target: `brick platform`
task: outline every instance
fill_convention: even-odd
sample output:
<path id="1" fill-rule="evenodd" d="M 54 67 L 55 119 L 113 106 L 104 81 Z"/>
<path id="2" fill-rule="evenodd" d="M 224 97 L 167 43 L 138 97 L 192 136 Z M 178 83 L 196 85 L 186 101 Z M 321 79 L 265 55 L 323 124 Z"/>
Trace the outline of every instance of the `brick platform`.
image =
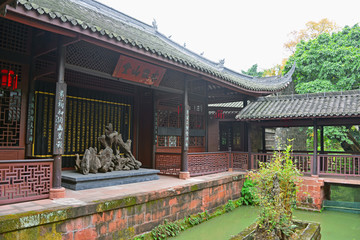
<path id="1" fill-rule="evenodd" d="M 306 176 L 302 177 L 303 181 L 301 183 L 297 184 L 299 188 L 299 190 L 297 194 L 297 204 L 299 208 L 312 209 L 317 211 L 321 210 L 323 201 L 325 198 L 324 184 L 324 180 L 325 179 L 314 176 L 310 177 L 304 177 Z"/>
<path id="2" fill-rule="evenodd" d="M 243 184 L 243 173 L 232 173 L 222 173 L 182 180 L 175 177 L 159 176 L 161 180 L 102 188 L 77 191 L 66 190 L 66 198 L 53 200 L 45 200 L 0 206 L 0 239 L 93 239 L 97 238 L 106 239 L 126 239 L 150 230 L 167 219 L 171 221 L 181 219 L 188 215 L 208 210 L 212 212 L 219 206 L 224 204 L 230 199 L 240 198 L 240 191 Z"/>

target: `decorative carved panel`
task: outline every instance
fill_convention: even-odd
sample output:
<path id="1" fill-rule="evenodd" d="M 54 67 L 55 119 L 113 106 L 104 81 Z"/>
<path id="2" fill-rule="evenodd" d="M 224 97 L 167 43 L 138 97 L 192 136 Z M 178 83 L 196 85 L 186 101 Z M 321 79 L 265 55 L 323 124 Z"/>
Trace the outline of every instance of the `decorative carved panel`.
<path id="1" fill-rule="evenodd" d="M 20 126 L 21 104 L 21 91 L 19 90 L 14 91 L 4 90 L 0 90 L 0 147 L 12 147 L 19 146 L 20 138 Z"/>
<path id="2" fill-rule="evenodd" d="M 49 192 L 52 185 L 52 169 L 53 163 L 49 161 L 37 162 L 32 161 L 28 162 L 20 162 L 11 163 L 11 162 L 0 163 L 0 204 L 4 204 L 37 199 L 46 198 L 49 196 Z"/>

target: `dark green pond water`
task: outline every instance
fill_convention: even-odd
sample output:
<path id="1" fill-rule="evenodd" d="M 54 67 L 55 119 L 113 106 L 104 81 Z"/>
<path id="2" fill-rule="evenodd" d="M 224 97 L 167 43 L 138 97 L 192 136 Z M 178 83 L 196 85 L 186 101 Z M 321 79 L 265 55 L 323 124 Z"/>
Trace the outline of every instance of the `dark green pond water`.
<path id="1" fill-rule="evenodd" d="M 235 235 L 242 230 L 255 221 L 257 216 L 258 211 L 256 207 L 242 206 L 229 213 L 214 218 L 197 226 L 187 230 L 175 238 L 177 240 L 187 240 L 191 239 L 202 240 L 217 240 L 228 239 L 233 235 Z M 321 229 L 322 239 L 327 240 L 360 240 L 360 214 L 345 213 L 333 211 L 324 211 L 320 213 L 303 211 L 295 211 L 293 216 L 297 219 L 316 222 L 321 222 Z"/>

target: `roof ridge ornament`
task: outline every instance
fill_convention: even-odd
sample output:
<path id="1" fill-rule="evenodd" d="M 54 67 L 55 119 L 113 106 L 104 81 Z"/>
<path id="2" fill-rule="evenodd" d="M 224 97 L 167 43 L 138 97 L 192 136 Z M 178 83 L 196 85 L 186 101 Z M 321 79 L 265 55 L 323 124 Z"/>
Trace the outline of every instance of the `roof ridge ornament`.
<path id="1" fill-rule="evenodd" d="M 155 18 L 154 17 L 152 24 L 153 28 L 157 31 L 158 30 L 158 26 Z"/>
<path id="2" fill-rule="evenodd" d="M 224 69 L 225 59 L 225 58 L 221 59 L 220 59 L 217 65 L 218 68 L 222 70 Z"/>

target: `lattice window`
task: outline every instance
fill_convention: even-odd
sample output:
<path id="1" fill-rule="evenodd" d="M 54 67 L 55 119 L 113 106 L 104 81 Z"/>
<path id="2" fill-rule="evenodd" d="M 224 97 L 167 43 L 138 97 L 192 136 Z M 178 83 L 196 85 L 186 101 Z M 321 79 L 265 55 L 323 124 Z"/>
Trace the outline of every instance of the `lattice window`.
<path id="1" fill-rule="evenodd" d="M 157 146 L 160 147 L 177 147 L 181 146 L 181 137 L 177 136 L 165 136 L 161 135 L 163 136 L 157 136 Z"/>
<path id="2" fill-rule="evenodd" d="M 189 123 L 190 129 L 204 129 L 204 117 L 202 115 L 198 115 L 190 114 Z"/>
<path id="3" fill-rule="evenodd" d="M 20 136 L 20 125 L 21 103 L 21 90 L 12 91 L 4 90 L 0 90 L 0 147 L 19 146 Z"/>
<path id="4" fill-rule="evenodd" d="M 191 93 L 192 93 L 204 96 L 206 93 L 206 85 L 205 81 L 200 80 L 198 81 L 194 81 L 190 82 L 190 89 L 189 89 Z"/>
<path id="5" fill-rule="evenodd" d="M 69 45 L 67 48 L 66 61 L 67 63 L 87 68 L 111 74 L 113 73 L 119 57 L 119 54 L 113 51 L 93 45 L 89 43 L 80 41 L 79 43 Z"/>
<path id="6" fill-rule="evenodd" d="M 184 77 L 183 75 L 170 70 L 167 70 L 167 71 L 164 76 L 162 82 L 161 80 L 160 86 L 170 87 L 173 88 L 178 89 L 180 90 L 184 88 L 184 80 L 183 82 Z"/>
<path id="7" fill-rule="evenodd" d="M 25 25 L 18 23 L 2 18 L 0 18 L 0 48 L 1 48 L 17 52 L 26 54 L 29 53 L 28 41 L 29 33 L 29 27 Z"/>

